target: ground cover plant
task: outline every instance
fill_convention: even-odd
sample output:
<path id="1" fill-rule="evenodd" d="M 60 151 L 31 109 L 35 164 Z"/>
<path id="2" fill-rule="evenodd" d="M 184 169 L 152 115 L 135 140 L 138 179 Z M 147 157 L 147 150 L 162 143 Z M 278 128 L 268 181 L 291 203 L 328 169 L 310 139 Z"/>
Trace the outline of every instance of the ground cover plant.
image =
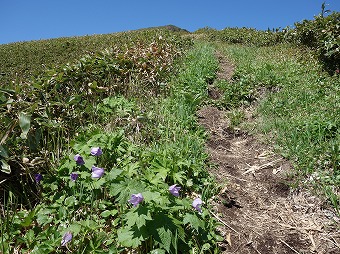
<path id="1" fill-rule="evenodd" d="M 84 75 L 77 69 L 102 59 L 89 57 L 78 64 L 65 69 L 73 75 L 67 75 L 58 69 L 44 79 L 47 85 L 64 84 L 65 80 L 54 82 L 54 77 L 72 79 L 66 90 L 60 89 L 67 95 L 76 96 L 68 89 L 72 85 L 79 90 L 91 80 L 93 91 L 87 101 L 93 112 L 87 112 L 87 122 L 81 122 L 84 117 L 77 118 L 79 102 L 66 110 L 60 107 L 58 113 L 63 121 L 72 114 L 73 126 L 60 134 L 67 135 L 67 143 L 56 136 L 56 143 L 48 143 L 47 151 L 59 152 L 58 157 L 41 167 L 26 168 L 24 172 L 26 179 L 32 177 L 29 201 L 24 205 L 12 187 L 6 189 L 2 207 L 1 246 L 2 252 L 61 253 L 68 250 L 79 253 L 127 253 L 132 250 L 141 253 L 213 253 L 218 251 L 217 242 L 219 238 L 216 232 L 216 221 L 210 217 L 208 202 L 216 188 L 205 169 L 206 156 L 203 150 L 204 135 L 202 130 L 196 125 L 194 115 L 197 105 L 206 96 L 204 86 L 213 78 L 217 65 L 211 47 L 197 46 L 188 56 L 183 68 L 167 89 L 167 94 L 154 87 L 155 82 L 162 80 L 153 73 L 155 79 L 150 81 L 150 75 L 146 75 L 147 93 L 137 93 L 141 98 L 131 96 L 136 90 L 122 88 L 118 91 L 102 92 L 96 93 L 96 85 L 108 88 L 108 84 L 96 82 L 94 74 L 105 75 L 97 65 Z M 35 123 L 36 115 L 21 113 L 18 119 L 18 131 L 24 144 L 40 125 Z M 14 152 L 7 144 L 2 146 L 2 161 L 7 162 Z M 116 55 L 110 52 L 104 55 L 106 62 L 116 60 Z M 27 150 L 21 165 L 31 163 L 27 157 L 34 151 Z M 158 99 L 152 103 L 146 103 L 151 94 Z M 162 68 L 169 66 L 165 58 L 161 63 Z M 6 142 L 19 142 L 9 136 Z M 143 81 L 137 68 L 137 79 Z M 89 90 L 85 90 L 81 95 L 86 97 Z M 138 105 L 138 100 L 142 100 L 143 109 Z M 20 113 L 22 105 L 18 103 L 17 109 Z M 104 75 L 104 82 L 111 78 Z M 54 85 L 50 93 L 56 93 Z M 125 65 L 121 70 L 130 70 Z M 25 206 L 19 209 L 18 202 Z M 164 39 L 156 36 L 156 41 Z M 150 46 L 155 47 L 160 45 L 155 43 Z M 31 147 L 26 142 L 26 150 Z M 39 90 L 45 85 L 40 83 Z M 30 101 L 24 97 L 26 104 Z M 173 51 L 170 56 L 176 56 Z M 168 97 L 158 96 L 168 94 Z M 163 60 L 158 56 L 157 61 Z"/>

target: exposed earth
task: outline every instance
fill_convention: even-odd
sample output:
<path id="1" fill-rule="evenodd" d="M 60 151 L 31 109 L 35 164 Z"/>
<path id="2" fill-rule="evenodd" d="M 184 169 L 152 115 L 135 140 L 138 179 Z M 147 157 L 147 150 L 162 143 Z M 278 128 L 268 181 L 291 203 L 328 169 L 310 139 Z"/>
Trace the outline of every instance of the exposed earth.
<path id="1" fill-rule="evenodd" d="M 305 189 L 289 187 L 290 180 L 287 174 L 293 170 L 291 165 L 288 161 L 274 153 L 270 146 L 262 143 L 255 137 L 250 135 L 244 131 L 231 128 L 226 112 L 211 106 L 206 106 L 197 112 L 201 126 L 205 127 L 210 135 L 206 148 L 210 156 L 210 160 L 215 166 L 210 170 L 222 188 L 218 196 L 213 199 L 214 209 L 211 213 L 221 224 L 219 229 L 225 240 L 221 245 L 224 253 L 255 254 L 312 253 L 324 253 L 333 254 L 340 253 L 340 220 L 332 208 L 323 200 Z M 220 62 L 220 70 L 217 78 L 231 80 L 234 67 L 223 56 L 218 55 Z M 218 90 L 212 86 L 208 89 L 211 99 L 218 99 L 220 95 Z"/>

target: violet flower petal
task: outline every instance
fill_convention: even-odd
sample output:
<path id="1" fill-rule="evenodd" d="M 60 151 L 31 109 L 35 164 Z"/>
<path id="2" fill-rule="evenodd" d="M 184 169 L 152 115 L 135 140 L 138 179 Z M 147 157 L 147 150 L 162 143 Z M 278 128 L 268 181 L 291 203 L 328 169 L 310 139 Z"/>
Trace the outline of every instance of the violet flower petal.
<path id="1" fill-rule="evenodd" d="M 100 147 L 95 147 L 91 148 L 91 153 L 90 151 L 91 155 L 95 156 L 99 156 L 102 155 L 102 151 Z"/>
<path id="2" fill-rule="evenodd" d="M 72 173 L 71 172 L 70 177 L 72 181 L 76 181 L 79 175 L 78 173 Z"/>
<path id="3" fill-rule="evenodd" d="M 132 194 L 130 200 L 128 200 L 132 205 L 133 203 L 134 208 L 135 207 L 144 200 L 144 198 L 141 193 L 137 193 L 139 194 Z"/>
<path id="4" fill-rule="evenodd" d="M 36 183 L 38 183 L 42 180 L 43 176 L 39 173 L 36 173 L 38 174 L 35 174 L 34 178 L 35 178 Z"/>
<path id="5" fill-rule="evenodd" d="M 182 188 L 178 186 L 176 186 L 176 184 L 173 185 L 169 187 L 169 192 L 173 195 L 177 197 L 179 196 L 179 190 Z"/>
<path id="6" fill-rule="evenodd" d="M 77 165 L 84 165 L 85 163 L 82 156 L 78 154 L 77 153 L 74 157 L 75 162 L 76 160 Z"/>
<path id="7" fill-rule="evenodd" d="M 202 211 L 201 206 L 203 202 L 202 201 L 200 198 L 196 198 L 193 202 L 192 205 L 197 211 L 201 213 Z"/>
<path id="8" fill-rule="evenodd" d="M 67 232 L 63 235 L 61 243 L 61 246 L 65 246 L 66 244 L 72 240 L 72 234 L 71 232 Z"/>
<path id="9" fill-rule="evenodd" d="M 104 169 L 103 168 L 95 167 L 97 166 L 92 166 L 92 178 L 98 178 L 102 177 L 104 173 Z"/>

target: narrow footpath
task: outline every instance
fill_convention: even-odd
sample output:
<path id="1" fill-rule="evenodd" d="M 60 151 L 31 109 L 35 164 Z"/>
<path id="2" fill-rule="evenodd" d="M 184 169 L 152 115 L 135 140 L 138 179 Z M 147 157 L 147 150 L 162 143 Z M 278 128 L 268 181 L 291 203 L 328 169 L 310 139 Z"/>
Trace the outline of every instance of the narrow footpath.
<path id="1" fill-rule="evenodd" d="M 290 181 L 287 175 L 292 169 L 291 163 L 283 158 L 275 154 L 270 146 L 260 143 L 257 138 L 241 130 L 231 129 L 226 112 L 211 106 L 206 106 L 197 112 L 200 123 L 207 130 L 210 135 L 206 148 L 210 156 L 210 161 L 216 166 L 211 169 L 211 173 L 215 176 L 222 189 L 219 194 L 213 199 L 214 209 L 211 213 L 221 222 L 220 231 L 226 240 L 222 244 L 223 253 L 253 254 L 318 253 L 336 254 L 340 253 L 340 235 L 339 228 L 340 220 L 335 214 L 331 207 L 327 206 L 323 200 L 302 189 L 292 189 L 288 186 Z M 220 62 L 219 79 L 231 80 L 234 67 L 220 54 L 216 54 Z M 209 88 L 210 99 L 218 99 L 220 95 L 218 90 L 212 84 Z"/>

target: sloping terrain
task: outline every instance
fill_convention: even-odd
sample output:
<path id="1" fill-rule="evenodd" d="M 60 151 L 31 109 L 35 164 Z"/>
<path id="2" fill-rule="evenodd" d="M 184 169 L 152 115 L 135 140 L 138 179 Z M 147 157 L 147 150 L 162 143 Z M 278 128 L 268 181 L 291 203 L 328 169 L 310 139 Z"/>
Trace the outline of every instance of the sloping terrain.
<path id="1" fill-rule="evenodd" d="M 221 31 L 205 28 L 193 33 L 170 25 L 159 28 L 145 29 L 109 35 L 92 36 L 0 45 L 0 191 L 0 253 L 137 253 L 141 254 L 190 253 L 340 253 L 339 187 L 340 183 L 340 112 L 336 105 L 340 105 L 339 65 L 325 72 L 315 55 L 316 49 L 301 48 L 299 43 L 291 44 L 290 31 L 270 32 L 251 29 L 225 29 Z"/>
<path id="2" fill-rule="evenodd" d="M 340 253 L 340 244 L 339 219 L 330 207 L 325 206 L 324 201 L 303 189 L 292 189 L 288 186 L 291 181 L 287 175 L 292 169 L 290 163 L 281 157 L 273 153 L 271 148 L 261 143 L 254 137 L 240 130 L 231 128 L 226 112 L 211 106 L 206 106 L 197 113 L 201 123 L 210 134 L 206 149 L 210 156 L 210 160 L 215 166 L 211 172 L 216 178 L 223 188 L 214 201 L 215 209 L 212 213 L 222 224 L 220 229 L 225 238 L 224 253 L 322 253 Z M 232 74 L 233 66 L 220 56 L 220 67 L 219 78 L 230 79 Z M 219 97 L 217 88 L 212 88 L 210 94 L 213 99 Z"/>

